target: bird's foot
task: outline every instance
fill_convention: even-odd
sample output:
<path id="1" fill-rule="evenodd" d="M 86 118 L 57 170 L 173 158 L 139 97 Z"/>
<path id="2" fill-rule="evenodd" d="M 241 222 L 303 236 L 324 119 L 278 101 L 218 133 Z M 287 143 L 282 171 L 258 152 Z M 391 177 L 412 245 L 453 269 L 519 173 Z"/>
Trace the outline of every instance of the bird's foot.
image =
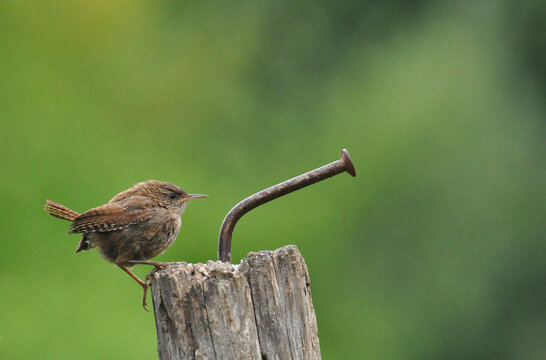
<path id="1" fill-rule="evenodd" d="M 156 272 L 161 269 L 166 268 L 169 264 L 170 263 L 162 262 L 147 261 L 139 260 L 130 260 L 127 262 L 133 265 L 142 264 L 155 266 L 154 267 L 154 269 L 147 274 L 145 278 L 145 283 L 149 286 L 151 286 L 151 276 Z"/>
<path id="2" fill-rule="evenodd" d="M 146 307 L 147 305 L 146 299 L 147 295 L 147 292 L 149 285 L 145 283 L 141 284 L 141 285 L 143 289 L 143 292 L 142 305 L 144 309 L 145 310 L 149 312 L 151 311 Z"/>
<path id="3" fill-rule="evenodd" d="M 151 286 L 151 276 L 158 271 L 169 266 L 165 263 L 160 263 L 161 265 L 155 267 L 145 276 L 145 280 L 148 285 Z"/>

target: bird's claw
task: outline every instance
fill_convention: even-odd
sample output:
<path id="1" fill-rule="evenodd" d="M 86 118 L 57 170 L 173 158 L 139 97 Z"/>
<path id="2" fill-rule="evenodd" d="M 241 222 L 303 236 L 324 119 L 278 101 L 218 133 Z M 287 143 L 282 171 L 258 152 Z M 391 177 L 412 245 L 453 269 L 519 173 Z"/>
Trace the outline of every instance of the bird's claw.
<path id="1" fill-rule="evenodd" d="M 147 274 L 144 281 L 141 280 L 129 270 L 125 266 L 119 265 L 121 269 L 122 269 L 126 272 L 142 286 L 143 290 L 142 306 L 147 312 L 151 311 L 145 306 L 147 305 L 146 301 L 147 293 L 148 288 L 152 286 L 151 281 L 151 276 L 156 272 L 161 269 L 168 267 L 169 263 L 156 262 L 136 260 L 131 260 L 127 262 L 132 265 L 145 264 L 154 266 L 154 269 Z"/>
<path id="2" fill-rule="evenodd" d="M 148 284 L 144 284 L 143 286 L 142 284 L 143 292 L 142 305 L 144 309 L 145 310 L 149 312 L 151 311 L 146 307 L 147 305 L 146 299 L 147 295 L 147 290 L 149 286 Z"/>
<path id="3" fill-rule="evenodd" d="M 151 276 L 156 272 L 169 266 L 165 263 L 156 263 L 154 269 L 151 270 L 145 277 L 145 281 L 148 286 L 151 286 Z"/>

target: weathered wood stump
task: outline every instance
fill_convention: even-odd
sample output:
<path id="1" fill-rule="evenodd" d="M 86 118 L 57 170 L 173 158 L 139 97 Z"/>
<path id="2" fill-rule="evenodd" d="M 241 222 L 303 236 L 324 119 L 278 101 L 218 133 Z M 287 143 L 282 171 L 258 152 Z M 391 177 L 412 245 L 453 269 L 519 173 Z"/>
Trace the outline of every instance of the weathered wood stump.
<path id="1" fill-rule="evenodd" d="M 296 246 L 290 245 L 274 251 L 251 252 L 239 265 L 210 261 L 206 264 L 175 263 L 155 273 L 152 278 L 152 290 L 156 323 L 159 356 L 161 360 L 174 359 L 321 359 L 316 319 L 311 297 L 309 276 L 305 262 Z"/>

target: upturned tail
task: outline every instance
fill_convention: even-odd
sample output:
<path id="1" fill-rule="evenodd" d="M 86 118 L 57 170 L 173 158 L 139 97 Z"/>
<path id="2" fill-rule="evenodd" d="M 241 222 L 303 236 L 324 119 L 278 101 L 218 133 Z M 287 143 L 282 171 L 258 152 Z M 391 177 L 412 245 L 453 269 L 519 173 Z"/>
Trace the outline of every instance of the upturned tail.
<path id="1" fill-rule="evenodd" d="M 47 200 L 44 209 L 52 216 L 62 219 L 70 221 L 74 221 L 80 214 L 79 213 L 64 206 L 60 204 L 54 202 L 50 200 Z"/>

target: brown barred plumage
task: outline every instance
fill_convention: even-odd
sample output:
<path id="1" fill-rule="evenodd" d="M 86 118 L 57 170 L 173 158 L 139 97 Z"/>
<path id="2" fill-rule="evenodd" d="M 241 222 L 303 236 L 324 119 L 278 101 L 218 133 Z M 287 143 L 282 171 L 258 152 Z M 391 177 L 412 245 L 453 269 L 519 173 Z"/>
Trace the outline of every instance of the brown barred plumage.
<path id="1" fill-rule="evenodd" d="M 49 214 L 55 217 L 66 220 L 72 221 L 77 218 L 80 214 L 75 211 L 68 208 L 64 206 L 49 200 L 46 201 L 45 209 Z"/>
<path id="2" fill-rule="evenodd" d="M 146 293 L 148 285 L 133 274 L 127 267 L 139 263 L 151 264 L 157 267 L 163 264 L 147 261 L 162 253 L 171 246 L 179 232 L 181 224 L 180 216 L 184 211 L 188 201 L 192 199 L 206 197 L 206 195 L 192 195 L 170 183 L 151 180 L 139 184 L 117 195 L 105 204 L 80 214 L 60 204 L 47 200 L 45 210 L 54 217 L 71 221 L 69 233 L 82 233 L 82 238 L 75 252 L 97 248 L 104 259 L 114 263 L 124 270 L 144 288 L 143 305 L 146 309 Z"/>

